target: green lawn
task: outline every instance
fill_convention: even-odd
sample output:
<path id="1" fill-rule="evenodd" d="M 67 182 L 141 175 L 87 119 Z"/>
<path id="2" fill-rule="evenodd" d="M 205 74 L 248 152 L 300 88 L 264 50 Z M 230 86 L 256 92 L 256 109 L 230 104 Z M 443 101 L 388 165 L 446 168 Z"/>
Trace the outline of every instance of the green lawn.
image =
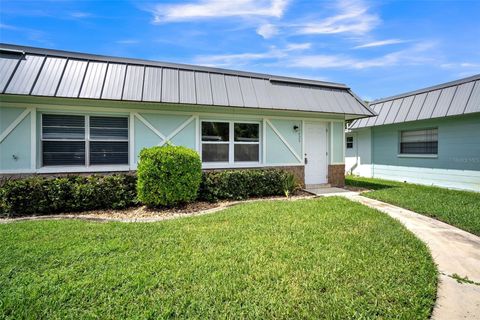
<path id="1" fill-rule="evenodd" d="M 434 302 L 436 291 L 436 269 L 426 246 L 396 221 L 379 212 L 342 198 L 323 198 L 297 201 L 270 201 L 242 204 L 214 214 L 154 223 L 101 223 L 81 221 L 32 221 L 0 225 L 0 316 L 9 319 L 101 318 L 108 319 L 137 318 L 233 318 L 278 319 L 305 318 L 350 319 L 381 318 L 428 319 Z"/>
<path id="2" fill-rule="evenodd" d="M 440 220 L 472 233 L 480 236 L 480 193 L 471 192 L 465 191 L 451 190 L 443 188 L 376 179 L 351 176 L 346 176 L 346 182 L 347 186 L 363 187 L 374 191 L 363 193 L 364 196 L 396 205 Z"/>

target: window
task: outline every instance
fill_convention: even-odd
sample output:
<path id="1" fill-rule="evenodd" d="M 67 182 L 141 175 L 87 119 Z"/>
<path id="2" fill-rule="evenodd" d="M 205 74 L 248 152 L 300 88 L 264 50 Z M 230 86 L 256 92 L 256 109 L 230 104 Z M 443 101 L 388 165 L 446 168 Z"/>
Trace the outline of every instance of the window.
<path id="1" fill-rule="evenodd" d="M 229 122 L 202 122 L 202 156 L 203 162 L 229 162 L 229 142 L 230 138 L 229 131 Z"/>
<path id="2" fill-rule="evenodd" d="M 89 128 L 90 128 L 90 146 L 89 151 L 90 155 L 89 159 L 91 165 L 102 164 L 128 164 L 128 119 L 123 117 L 111 117 L 91 116 Z"/>
<path id="3" fill-rule="evenodd" d="M 85 153 L 86 151 L 85 145 L 86 141 L 85 126 L 85 116 L 57 115 L 43 115 L 42 118 L 42 161 L 44 166 L 61 165 L 84 165 L 86 157 Z"/>
<path id="4" fill-rule="evenodd" d="M 260 153 L 259 124 L 255 123 L 225 122 L 202 121 L 202 161 L 206 163 L 213 162 L 235 163 L 248 162 L 259 162 Z"/>
<path id="5" fill-rule="evenodd" d="M 401 131 L 400 142 L 400 154 L 427 155 L 436 155 L 438 152 L 438 129 L 433 129 L 416 130 L 406 131 Z"/>
<path id="6" fill-rule="evenodd" d="M 352 149 L 353 147 L 353 137 L 346 137 L 346 148 L 348 149 Z"/>
<path id="7" fill-rule="evenodd" d="M 89 116 L 44 114 L 42 117 L 42 160 L 43 166 L 78 165 L 84 166 L 95 165 L 128 164 L 128 118 L 124 117 Z"/>
<path id="8" fill-rule="evenodd" d="M 259 124 L 249 123 L 234 123 L 234 162 L 259 162 Z"/>

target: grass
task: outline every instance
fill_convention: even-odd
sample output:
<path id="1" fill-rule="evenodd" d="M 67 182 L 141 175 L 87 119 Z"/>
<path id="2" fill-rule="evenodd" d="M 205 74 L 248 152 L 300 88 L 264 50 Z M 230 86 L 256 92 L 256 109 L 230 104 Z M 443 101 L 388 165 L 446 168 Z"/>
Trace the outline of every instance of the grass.
<path id="1" fill-rule="evenodd" d="M 156 319 L 161 318 L 269 318 L 284 319 L 299 318 L 348 319 L 383 318 L 428 319 L 435 299 L 437 271 L 426 246 L 396 221 L 377 211 L 341 198 L 325 198 L 299 201 L 268 201 L 244 204 L 213 214 L 154 223 L 101 223 L 81 221 L 30 221 L 0 225 L 0 315 L 7 319 L 42 318 L 56 319 L 101 318 L 105 319 L 128 318 Z"/>
<path id="2" fill-rule="evenodd" d="M 471 192 L 465 191 L 451 190 L 443 188 L 376 179 L 351 176 L 346 176 L 346 184 L 350 186 L 361 187 L 374 190 L 363 194 L 364 196 L 382 201 L 411 210 L 424 215 L 429 216 L 480 236 L 480 193 Z"/>

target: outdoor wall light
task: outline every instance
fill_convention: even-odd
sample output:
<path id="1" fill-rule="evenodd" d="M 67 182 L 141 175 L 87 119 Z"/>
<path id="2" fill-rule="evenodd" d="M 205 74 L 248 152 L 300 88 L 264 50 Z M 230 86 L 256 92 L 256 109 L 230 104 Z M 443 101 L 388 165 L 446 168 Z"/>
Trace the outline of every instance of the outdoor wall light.
<path id="1" fill-rule="evenodd" d="M 298 125 L 294 125 L 293 128 L 294 131 L 297 132 L 299 131 L 299 126 Z"/>

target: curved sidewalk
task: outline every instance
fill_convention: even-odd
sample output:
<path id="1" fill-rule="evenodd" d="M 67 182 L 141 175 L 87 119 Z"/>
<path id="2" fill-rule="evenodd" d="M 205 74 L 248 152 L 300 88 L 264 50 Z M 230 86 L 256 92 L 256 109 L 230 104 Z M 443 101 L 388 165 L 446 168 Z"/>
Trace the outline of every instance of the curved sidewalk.
<path id="1" fill-rule="evenodd" d="M 442 222 L 402 208 L 356 194 L 347 193 L 342 196 L 379 210 L 398 220 L 419 238 L 427 244 L 440 273 L 436 302 L 431 319 L 480 319 L 480 238 L 474 235 Z M 462 278 L 467 278 L 475 283 L 460 282 L 454 279 L 454 274 Z"/>

